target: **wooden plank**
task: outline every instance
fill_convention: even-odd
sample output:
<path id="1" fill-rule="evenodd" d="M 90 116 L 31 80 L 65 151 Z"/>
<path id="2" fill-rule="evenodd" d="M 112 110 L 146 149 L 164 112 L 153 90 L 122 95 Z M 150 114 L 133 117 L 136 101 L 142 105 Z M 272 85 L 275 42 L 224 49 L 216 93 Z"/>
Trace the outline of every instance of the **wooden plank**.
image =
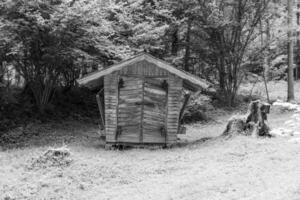
<path id="1" fill-rule="evenodd" d="M 139 142 L 140 127 L 141 109 L 141 105 L 137 105 L 138 102 L 141 102 L 142 96 L 142 88 L 141 83 L 142 83 L 141 79 L 136 77 L 120 76 L 124 80 L 124 84 L 122 88 L 120 88 L 118 100 L 119 101 L 118 110 L 118 125 L 121 129 L 121 133 L 118 137 L 117 142 L 130 142 L 135 143 Z"/>
<path id="2" fill-rule="evenodd" d="M 178 127 L 176 126 L 169 126 L 169 128 L 170 132 L 175 131 L 175 133 L 178 129 Z"/>
<path id="3" fill-rule="evenodd" d="M 147 111 L 147 109 L 144 113 L 144 116 L 147 118 L 156 119 L 161 121 L 161 120 L 165 121 L 166 120 L 165 115 L 166 113 L 151 111 Z"/>
<path id="4" fill-rule="evenodd" d="M 166 93 L 163 95 L 159 95 L 154 93 L 150 93 L 146 91 L 145 93 L 144 91 L 144 94 L 147 98 L 149 100 L 155 101 L 159 103 L 159 102 L 163 101 L 162 102 L 166 103 L 167 99 L 166 101 Z"/>
<path id="5" fill-rule="evenodd" d="M 136 84 L 138 85 L 134 85 L 128 86 L 124 85 L 122 89 L 121 87 L 121 93 L 122 93 L 133 90 L 135 91 L 136 90 L 140 90 L 143 88 L 138 84 L 142 84 L 140 83 Z"/>
<path id="6" fill-rule="evenodd" d="M 156 116 L 158 115 L 153 116 L 155 115 L 150 115 L 144 114 L 144 118 L 149 120 L 158 121 L 165 121 L 165 117 L 161 116 Z"/>
<path id="7" fill-rule="evenodd" d="M 172 143 L 176 142 L 177 138 L 177 129 L 178 125 L 179 113 L 181 105 L 182 87 L 182 79 L 179 78 L 173 75 L 170 75 L 169 78 L 168 102 L 168 110 L 167 125 L 168 135 L 167 140 L 168 138 L 168 143 Z"/>
<path id="8" fill-rule="evenodd" d="M 151 79 L 147 78 L 145 80 L 145 87 L 144 92 L 145 100 L 154 104 L 151 106 L 146 104 L 144 108 L 144 114 L 143 127 L 144 135 L 143 133 L 144 138 L 143 143 L 166 143 L 166 137 L 161 132 L 161 128 L 165 126 L 166 122 L 167 106 L 167 93 L 161 86 L 164 79 L 156 78 Z"/>
<path id="9" fill-rule="evenodd" d="M 96 97 L 99 111 L 100 115 L 101 129 L 105 129 L 105 114 L 102 102 L 100 99 L 99 93 L 100 94 L 102 92 L 104 92 L 103 88 L 102 90 L 97 93 Z"/>
<path id="10" fill-rule="evenodd" d="M 146 61 L 141 61 L 136 63 L 126 66 L 119 71 L 119 74 L 131 75 L 135 75 L 152 76 L 158 75 L 163 76 L 167 76 L 169 72 L 161 68 L 159 68 L 153 64 Z"/>
<path id="11" fill-rule="evenodd" d="M 128 91 L 121 91 L 120 93 L 120 97 L 121 99 L 125 99 L 125 100 L 129 98 L 136 97 L 136 98 L 140 98 L 139 101 L 141 100 L 142 95 L 142 91 L 140 90 L 132 90 Z"/>
<path id="12" fill-rule="evenodd" d="M 155 110 L 144 110 L 144 114 L 150 116 L 155 116 L 165 119 L 165 113 L 159 112 L 155 112 Z"/>
<path id="13" fill-rule="evenodd" d="M 159 123 L 159 121 L 155 121 L 149 120 L 144 119 L 143 124 L 143 126 L 150 128 L 150 127 L 154 129 L 154 130 L 158 129 L 156 130 L 160 130 L 163 125 L 164 127 L 164 121 L 160 121 Z"/>
<path id="14" fill-rule="evenodd" d="M 106 95 L 109 95 L 105 97 L 105 101 L 117 101 L 117 98 L 115 97 L 110 96 L 113 95 L 117 95 L 116 91 L 115 93 L 106 93 Z"/>
<path id="15" fill-rule="evenodd" d="M 166 143 L 165 138 L 161 136 L 162 135 L 158 132 L 149 131 L 145 130 L 143 143 Z"/>
<path id="16" fill-rule="evenodd" d="M 119 70 L 123 71 L 122 70 L 126 67 L 128 67 L 126 74 L 130 71 L 134 72 L 133 69 L 135 69 L 137 73 L 150 74 L 155 74 L 153 73 L 161 74 L 159 73 L 168 74 L 174 74 L 184 80 L 198 87 L 204 88 L 205 89 L 209 88 L 210 84 L 209 84 L 205 81 L 191 74 L 189 74 L 174 67 L 166 63 L 165 62 L 155 58 L 150 55 L 144 54 L 140 55 L 126 61 L 120 63 L 95 73 L 89 75 L 77 80 L 79 84 L 88 86 L 90 84 L 94 81 L 94 82 L 100 79 L 101 77 L 109 75 Z M 144 62 L 145 64 L 143 68 L 136 66 L 139 66 L 138 62 Z"/>
<path id="17" fill-rule="evenodd" d="M 135 125 L 130 125 L 122 126 L 121 130 L 122 128 L 121 134 L 118 138 L 118 142 L 139 142 L 139 128 L 140 124 L 138 123 Z"/>
<path id="18" fill-rule="evenodd" d="M 139 142 L 142 143 L 143 141 L 143 128 L 144 114 L 144 110 L 145 108 L 143 103 L 141 106 L 141 114 L 140 129 L 140 133 Z M 145 98 L 144 89 L 145 91 L 145 79 L 143 76 L 142 91 L 143 91 L 142 94 L 142 102 L 144 102 Z"/>
<path id="19" fill-rule="evenodd" d="M 138 80 L 139 81 L 133 81 L 125 80 L 124 85 L 124 87 L 129 89 L 132 88 L 141 88 L 142 86 L 142 81 Z"/>
<path id="20" fill-rule="evenodd" d="M 120 115 L 119 113 L 118 118 L 121 119 L 123 121 L 132 121 L 136 120 L 137 117 L 139 117 L 141 116 L 134 113 L 123 113 Z"/>
<path id="21" fill-rule="evenodd" d="M 105 110 L 106 115 L 113 115 L 117 114 L 116 110 L 115 109 L 116 108 L 115 105 L 113 110 L 112 108 L 107 108 L 109 109 Z"/>
<path id="22" fill-rule="evenodd" d="M 115 75 L 111 74 L 105 77 L 104 78 L 104 89 L 105 97 L 104 95 L 105 109 L 105 121 L 106 125 L 105 130 L 107 138 L 109 138 L 110 135 L 114 135 L 116 128 L 116 123 L 117 119 L 116 115 L 117 115 L 116 111 L 117 97 L 116 99 L 117 93 L 117 89 L 116 91 L 117 83 L 117 78 Z"/>
<path id="23" fill-rule="evenodd" d="M 123 118 L 136 117 L 140 116 L 139 112 L 130 112 L 124 111 L 124 112 L 119 110 L 118 117 L 121 118 Z M 135 111 L 139 111 L 141 110 L 137 110 Z M 130 120 L 129 118 L 128 120 Z"/>
<path id="24" fill-rule="evenodd" d="M 155 97 L 160 98 L 164 97 L 166 95 L 166 91 L 156 89 L 152 88 L 145 88 L 145 93 L 149 95 L 155 95 Z"/>
<path id="25" fill-rule="evenodd" d="M 123 99 L 120 100 L 123 100 L 123 101 L 121 101 L 121 104 L 123 104 L 127 103 L 132 104 L 138 102 L 142 101 L 141 100 L 137 95 L 136 98 L 129 98 L 125 100 L 124 98 L 124 100 Z"/>
<path id="26" fill-rule="evenodd" d="M 140 114 L 141 110 L 134 110 L 133 112 L 123 111 L 119 112 L 118 114 L 118 118 L 124 120 L 128 121 L 129 120 L 136 120 L 132 118 L 140 117 Z"/>

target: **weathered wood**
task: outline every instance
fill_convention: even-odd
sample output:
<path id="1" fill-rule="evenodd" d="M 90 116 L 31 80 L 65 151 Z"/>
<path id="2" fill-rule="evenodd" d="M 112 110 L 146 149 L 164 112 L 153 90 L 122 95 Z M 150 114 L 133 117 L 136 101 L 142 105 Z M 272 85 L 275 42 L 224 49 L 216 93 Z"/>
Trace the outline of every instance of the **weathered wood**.
<path id="1" fill-rule="evenodd" d="M 105 123 L 107 123 L 106 131 L 108 132 L 106 136 L 107 143 L 124 144 L 159 144 L 164 145 L 176 143 L 179 132 L 179 124 L 180 110 L 182 106 L 181 98 L 182 94 L 182 86 L 183 82 L 181 78 L 170 73 L 166 70 L 159 68 L 152 64 L 143 61 L 133 66 L 128 66 L 117 72 L 109 74 L 105 80 L 105 85 L 104 89 L 105 93 L 105 108 Z M 123 84 L 120 84 L 120 79 Z"/>
<path id="2" fill-rule="evenodd" d="M 105 115 L 103 105 L 101 99 L 100 101 L 100 96 L 99 96 L 103 91 L 103 89 L 101 90 L 97 93 L 96 98 L 97 102 L 100 115 L 100 128 L 101 130 L 105 129 Z"/>
<path id="3" fill-rule="evenodd" d="M 167 70 L 160 68 L 159 68 L 153 64 L 147 61 L 142 61 L 126 66 L 119 71 L 119 74 L 122 75 L 141 75 L 149 77 L 150 76 L 167 76 L 169 72 Z"/>
<path id="4" fill-rule="evenodd" d="M 167 143 L 170 144 L 175 143 L 177 140 L 178 129 L 179 115 L 181 103 L 182 85 L 182 79 L 178 78 L 178 77 L 171 74 L 170 74 L 168 78 L 169 89 L 168 92 L 168 106 L 167 111 L 168 109 L 167 118 Z"/>
<path id="5" fill-rule="evenodd" d="M 89 75 L 77 80 L 80 85 L 84 85 L 89 86 L 94 82 L 98 80 L 102 77 L 111 74 L 115 72 L 120 71 L 125 74 L 143 73 L 146 76 L 156 75 L 159 70 L 164 70 L 168 72 L 168 74 L 174 74 L 194 86 L 200 88 L 208 89 L 210 86 L 210 84 L 204 80 L 200 79 L 200 78 L 193 75 L 180 70 L 172 66 L 161 60 L 155 58 L 150 55 L 146 54 L 142 54 L 133 58 L 112 66 L 98 72 Z M 139 67 L 144 65 L 139 62 L 143 62 L 148 63 L 143 67 Z M 122 70 L 127 67 L 126 71 L 122 71 Z"/>
<path id="6" fill-rule="evenodd" d="M 166 134 L 163 133 L 166 128 L 165 123 L 166 125 L 167 93 L 162 85 L 165 79 L 161 78 L 145 78 L 144 85 L 144 101 L 147 101 L 144 105 L 143 116 L 143 143 L 166 143 Z"/>
<path id="7" fill-rule="evenodd" d="M 252 101 L 249 105 L 248 113 L 246 115 L 233 117 L 229 121 L 224 132 L 223 131 L 223 136 L 230 136 L 240 134 L 247 135 L 251 135 L 256 137 L 259 136 L 272 136 L 268 133 L 270 129 L 267 123 L 267 114 L 269 113 L 270 109 L 270 104 L 262 102 L 259 100 L 256 101 Z"/>
<path id="8" fill-rule="evenodd" d="M 116 130 L 117 124 L 117 108 L 116 110 L 117 104 L 117 87 L 118 77 L 114 74 L 110 74 L 104 77 L 104 89 L 105 113 L 105 122 L 106 128 L 105 126 L 106 137 L 106 141 L 113 142 L 115 142 L 114 135 Z"/>
<path id="9" fill-rule="evenodd" d="M 141 115 L 142 109 L 141 105 L 138 105 L 142 98 L 143 93 L 142 80 L 139 79 L 141 78 L 125 76 L 119 76 L 124 82 L 123 87 L 119 88 L 118 97 L 118 117 L 117 115 L 118 126 L 120 130 L 120 134 L 117 137 L 117 142 L 131 142 L 136 143 L 140 142 L 140 137 Z"/>
<path id="10" fill-rule="evenodd" d="M 144 112 L 145 108 L 144 104 L 141 104 L 141 114 L 140 129 L 140 143 L 142 143 L 144 139 L 144 122 L 143 124 L 144 118 Z M 146 101 L 145 100 L 145 92 L 144 94 L 145 86 L 145 79 L 146 78 L 142 77 L 142 102 Z"/>

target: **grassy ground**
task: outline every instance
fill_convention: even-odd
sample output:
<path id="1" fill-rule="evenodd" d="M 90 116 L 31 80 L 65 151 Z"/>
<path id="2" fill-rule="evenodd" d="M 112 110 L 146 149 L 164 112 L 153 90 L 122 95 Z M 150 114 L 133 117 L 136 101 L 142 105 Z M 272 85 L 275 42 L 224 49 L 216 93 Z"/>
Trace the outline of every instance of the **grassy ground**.
<path id="1" fill-rule="evenodd" d="M 255 139 L 255 138 L 239 136 L 226 140 L 217 136 L 221 134 L 225 127 L 228 119 L 231 115 L 223 111 L 216 113 L 214 120 L 204 124 L 196 124 L 187 126 L 187 135 L 181 137 L 181 144 L 171 149 L 158 150 L 136 149 L 121 151 L 104 151 L 102 142 L 98 139 L 97 125 L 88 123 L 70 122 L 63 122 L 59 124 L 50 124 L 46 127 L 40 128 L 36 136 L 28 138 L 15 145 L 21 147 L 0 151 L 0 199 L 98 199 L 108 200 L 113 199 L 147 200 L 155 199 L 170 200 L 243 199 L 292 199 L 300 199 L 300 145 L 289 142 L 287 138 Z M 30 168 L 32 161 L 40 156 L 49 147 L 61 146 L 66 143 L 71 153 L 70 157 L 73 161 L 70 166 L 37 168 Z M 285 121 L 289 119 L 292 113 L 273 110 L 269 117 L 271 127 L 275 128 L 284 125 Z M 208 137 L 214 137 L 211 139 L 202 139 Z"/>

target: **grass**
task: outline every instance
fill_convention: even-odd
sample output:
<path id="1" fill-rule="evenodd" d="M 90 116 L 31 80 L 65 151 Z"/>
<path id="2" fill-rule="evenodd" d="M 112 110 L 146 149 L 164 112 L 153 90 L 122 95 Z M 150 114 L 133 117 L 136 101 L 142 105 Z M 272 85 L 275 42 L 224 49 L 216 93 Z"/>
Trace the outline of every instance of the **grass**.
<path id="1" fill-rule="evenodd" d="M 271 101 L 274 101 L 278 99 L 285 101 L 287 100 L 287 82 L 285 81 L 271 81 L 267 83 L 267 87 L 269 92 L 269 96 Z M 252 90 L 252 95 L 254 95 L 262 97 L 265 99 L 267 98 L 265 86 L 263 82 L 259 82 L 255 84 L 252 83 L 242 84 L 240 89 L 240 93 L 246 95 L 250 95 Z M 300 85 L 300 80 L 299 80 L 295 82 L 294 86 L 295 100 L 300 103 L 300 89 L 299 91 Z"/>
<path id="2" fill-rule="evenodd" d="M 227 113 L 223 111 L 215 111 L 214 120 L 207 123 L 188 125 L 186 135 L 181 136 L 181 144 L 171 149 L 157 150 L 141 149 L 105 151 L 97 133 L 98 128 L 96 124 L 68 121 L 57 124 L 49 124 L 37 128 L 35 136 L 29 137 L 15 144 L 15 148 L 4 149 L 0 150 L 0 199 L 66 199 L 117 200 L 121 199 L 136 200 L 160 199 L 165 200 L 248 199 L 296 199 L 300 199 L 300 145 L 289 141 L 285 138 L 258 139 L 250 137 L 239 136 L 226 140 L 219 136 L 225 128 L 227 120 L 234 113 Z M 71 153 L 70 157 L 73 161 L 70 166 L 37 168 L 29 168 L 34 159 L 38 158 L 50 147 L 58 147 L 67 145 Z M 270 126 L 274 128 L 284 125 L 285 121 L 289 119 L 292 113 L 274 109 L 269 116 Z M 272 96 L 276 93 L 272 91 Z M 202 139 L 212 137 L 212 139 Z"/>

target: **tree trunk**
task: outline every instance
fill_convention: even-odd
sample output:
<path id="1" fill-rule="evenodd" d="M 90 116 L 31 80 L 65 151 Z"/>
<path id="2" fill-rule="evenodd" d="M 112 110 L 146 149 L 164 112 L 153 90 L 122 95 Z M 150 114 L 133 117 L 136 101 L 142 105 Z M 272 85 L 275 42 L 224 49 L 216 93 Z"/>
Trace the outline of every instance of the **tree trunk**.
<path id="1" fill-rule="evenodd" d="M 54 88 L 52 82 L 50 81 L 49 83 L 48 81 L 44 84 L 40 83 L 37 81 L 38 82 L 30 83 L 29 85 L 34 97 L 40 114 L 45 114 L 45 111 L 51 100 L 54 92 Z"/>
<path id="2" fill-rule="evenodd" d="M 222 92 L 224 92 L 226 87 L 225 84 L 226 84 L 225 79 L 226 78 L 225 65 L 224 57 L 221 57 L 220 59 L 219 68 L 218 66 L 219 76 L 219 86 Z"/>
<path id="3" fill-rule="evenodd" d="M 270 75 L 270 55 L 269 57 L 270 53 L 270 37 L 271 39 L 270 32 L 270 24 L 268 19 L 266 19 L 266 38 L 265 43 L 266 47 L 265 47 L 266 49 L 264 55 L 264 75 L 267 82 L 269 81 Z"/>
<path id="4" fill-rule="evenodd" d="M 178 33 L 178 27 L 176 27 L 178 26 L 174 27 L 174 29 L 172 33 L 172 38 L 171 51 L 172 55 L 176 56 L 179 48 L 179 44 Z"/>
<path id="5" fill-rule="evenodd" d="M 293 48 L 293 35 L 292 26 L 293 8 L 293 1 L 291 0 L 287 0 L 288 2 L 288 24 L 289 28 L 288 33 L 288 89 L 287 100 L 289 101 L 293 101 L 294 99 L 294 88 L 293 65 L 294 61 Z"/>
<path id="6" fill-rule="evenodd" d="M 300 32 L 298 29 L 297 31 L 297 41 L 296 46 L 297 44 L 296 62 L 296 66 L 297 64 L 295 71 L 295 78 L 296 80 L 300 78 L 300 70 L 299 72 L 300 66 Z M 298 0 L 297 3 L 297 9 L 298 7 L 296 15 L 297 26 L 299 27 L 300 25 L 300 1 Z"/>
<path id="7" fill-rule="evenodd" d="M 256 137 L 259 136 L 272 136 L 268 133 L 270 129 L 267 123 L 267 114 L 269 113 L 270 109 L 270 104 L 261 102 L 262 101 L 258 100 L 256 101 L 252 101 L 249 105 L 248 113 L 246 114 L 247 115 L 234 117 L 230 119 L 224 132 L 223 131 L 223 136 L 229 136 L 241 134 L 242 135 L 251 135 Z"/>
<path id="8" fill-rule="evenodd" d="M 190 71 L 189 67 L 190 51 L 190 39 L 191 25 L 192 21 L 189 19 L 187 23 L 188 23 L 187 26 L 188 24 L 186 36 L 185 46 L 185 50 L 184 65 L 184 70 L 188 72 Z"/>

